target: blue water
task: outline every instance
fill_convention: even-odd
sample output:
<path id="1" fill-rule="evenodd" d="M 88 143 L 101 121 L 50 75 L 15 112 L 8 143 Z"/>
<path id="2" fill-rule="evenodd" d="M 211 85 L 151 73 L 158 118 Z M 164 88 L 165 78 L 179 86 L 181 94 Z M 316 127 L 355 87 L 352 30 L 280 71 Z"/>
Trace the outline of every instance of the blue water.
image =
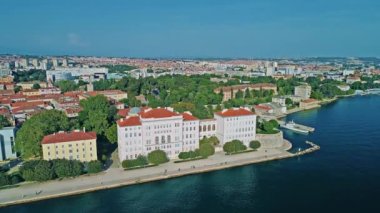
<path id="1" fill-rule="evenodd" d="M 316 110 L 302 112 L 292 115 L 288 118 L 300 123 L 316 127 L 316 132 L 309 135 L 301 135 L 285 131 L 285 137 L 294 143 L 295 148 L 304 147 L 304 140 L 313 141 L 321 146 L 321 150 L 311 154 L 295 158 L 259 164 L 151 183 L 50 200 L 0 209 L 0 212 L 97 212 L 281 212 L 380 212 L 380 127 L 379 123 L 380 115 L 380 96 L 363 96 L 343 99 Z"/>

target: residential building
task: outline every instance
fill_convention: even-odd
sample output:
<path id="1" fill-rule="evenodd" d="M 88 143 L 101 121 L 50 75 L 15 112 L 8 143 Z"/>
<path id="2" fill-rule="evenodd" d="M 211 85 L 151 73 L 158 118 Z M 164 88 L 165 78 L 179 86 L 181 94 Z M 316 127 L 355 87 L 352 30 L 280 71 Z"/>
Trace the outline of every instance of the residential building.
<path id="1" fill-rule="evenodd" d="M 274 94 L 277 94 L 277 87 L 275 84 L 265 83 L 260 83 L 256 84 L 236 85 L 235 86 L 221 87 L 215 89 L 214 91 L 215 93 L 219 93 L 222 92 L 223 94 L 223 101 L 227 101 L 236 97 L 236 95 L 240 90 L 244 94 L 247 89 L 250 91 L 255 90 L 269 90 L 273 91 Z"/>
<path id="2" fill-rule="evenodd" d="M 217 125 L 216 126 L 216 135 L 220 142 L 222 146 L 227 142 L 234 140 L 239 140 L 243 142 L 247 147 L 250 142 L 256 138 L 256 115 L 251 111 L 247 108 L 234 108 L 230 109 L 226 109 L 220 112 L 213 113 L 216 120 Z"/>
<path id="3" fill-rule="evenodd" d="M 15 142 L 16 128 L 14 127 L 5 127 L 0 130 L 0 161 L 5 161 L 3 160 L 15 158 L 17 157 L 15 149 Z"/>
<path id="4" fill-rule="evenodd" d="M 127 93 L 120 90 L 105 90 L 103 91 L 96 91 L 88 92 L 78 95 L 78 96 L 80 100 L 85 99 L 86 99 L 89 97 L 99 95 L 103 95 L 110 99 L 112 99 L 118 101 L 123 100 L 121 99 L 126 99 L 128 98 L 128 94 Z"/>
<path id="5" fill-rule="evenodd" d="M 180 152 L 194 150 L 199 148 L 199 120 L 188 112 L 181 114 L 174 112 L 172 108 L 149 108 L 143 109 L 137 108 L 133 108 L 128 111 L 128 115 L 117 122 L 118 130 L 118 147 L 120 162 L 129 159 L 134 159 L 141 155 L 145 156 L 149 153 L 155 150 L 162 150 L 166 152 L 167 156 L 171 159 L 176 158 Z"/>
<path id="6" fill-rule="evenodd" d="M 301 100 L 306 100 L 310 98 L 312 89 L 311 90 L 311 86 L 304 84 L 303 85 L 297 86 L 295 88 L 294 95 L 297 96 L 301 97 Z"/>
<path id="7" fill-rule="evenodd" d="M 82 162 L 87 162 L 97 160 L 97 147 L 96 143 L 97 137 L 95 132 L 77 131 L 72 132 L 61 132 L 45 136 L 40 144 L 42 144 L 43 158 L 45 160 L 63 159 L 74 160 L 78 160 Z"/>

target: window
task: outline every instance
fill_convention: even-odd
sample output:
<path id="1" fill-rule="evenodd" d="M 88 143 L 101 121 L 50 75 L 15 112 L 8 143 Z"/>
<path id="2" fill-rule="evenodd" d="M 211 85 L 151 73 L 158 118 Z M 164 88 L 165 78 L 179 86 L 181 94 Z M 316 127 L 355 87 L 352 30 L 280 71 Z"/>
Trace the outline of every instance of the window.
<path id="1" fill-rule="evenodd" d="M 155 138 L 155 143 L 158 144 L 159 142 L 159 137 L 157 135 Z"/>
<path id="2" fill-rule="evenodd" d="M 165 135 L 161 136 L 161 142 L 164 143 L 165 143 L 165 136 L 163 136 Z"/>
<path id="3" fill-rule="evenodd" d="M 167 142 L 170 143 L 171 143 L 171 136 L 169 134 L 167 137 Z"/>

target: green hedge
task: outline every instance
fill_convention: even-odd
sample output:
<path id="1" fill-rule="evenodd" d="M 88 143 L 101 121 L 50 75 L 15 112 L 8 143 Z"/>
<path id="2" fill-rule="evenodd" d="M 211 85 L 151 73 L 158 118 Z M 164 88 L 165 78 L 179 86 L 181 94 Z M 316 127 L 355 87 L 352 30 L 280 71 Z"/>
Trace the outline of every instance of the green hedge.
<path id="1" fill-rule="evenodd" d="M 150 152 L 148 155 L 148 159 L 149 163 L 156 164 L 162 164 L 168 162 L 169 160 L 165 152 L 161 150 L 157 150 Z"/>
<path id="2" fill-rule="evenodd" d="M 122 167 L 125 168 L 142 167 L 148 165 L 148 161 L 146 157 L 144 156 L 139 155 L 137 158 L 138 159 L 130 160 L 124 160 L 122 163 Z"/>

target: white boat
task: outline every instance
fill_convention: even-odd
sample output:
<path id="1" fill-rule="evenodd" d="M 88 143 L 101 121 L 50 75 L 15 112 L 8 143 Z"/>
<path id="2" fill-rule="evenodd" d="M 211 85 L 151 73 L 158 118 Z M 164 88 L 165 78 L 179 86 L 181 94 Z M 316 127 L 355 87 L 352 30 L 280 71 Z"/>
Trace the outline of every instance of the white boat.
<path id="1" fill-rule="evenodd" d="M 301 133 L 308 134 L 310 131 L 295 123 L 293 122 L 295 121 L 292 121 L 288 122 L 280 126 L 282 127 L 286 129 L 287 129 L 297 132 Z"/>

